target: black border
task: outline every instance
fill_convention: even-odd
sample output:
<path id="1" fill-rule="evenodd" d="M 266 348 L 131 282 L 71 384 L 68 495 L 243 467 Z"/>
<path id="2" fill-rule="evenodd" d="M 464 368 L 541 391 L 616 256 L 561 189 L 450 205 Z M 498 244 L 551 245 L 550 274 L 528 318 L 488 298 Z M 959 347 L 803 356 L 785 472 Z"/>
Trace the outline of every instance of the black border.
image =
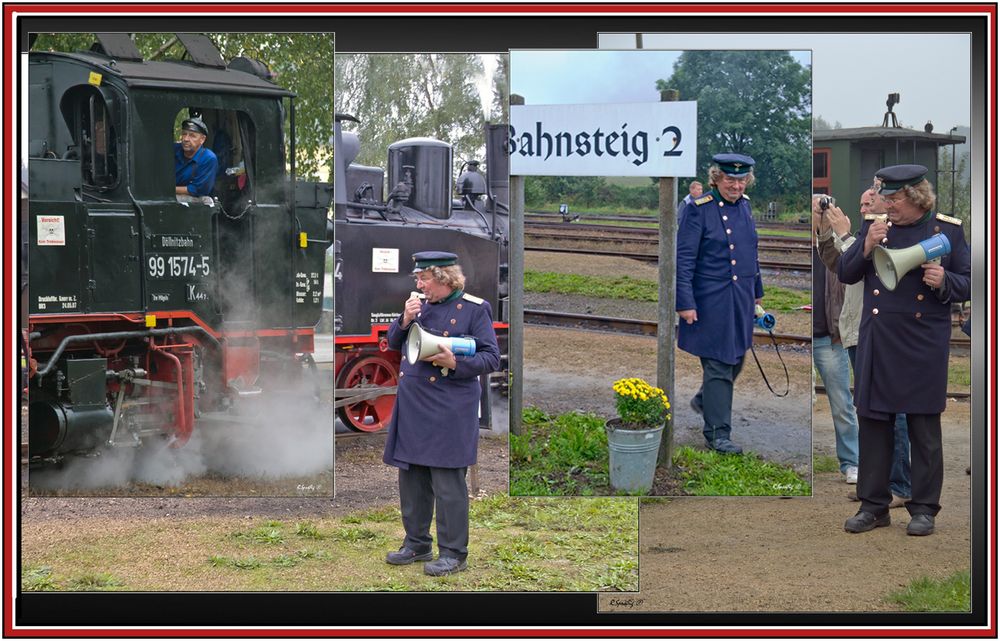
<path id="1" fill-rule="evenodd" d="M 20 593 L 15 608 L 15 625 L 117 626 L 182 625 L 213 626 L 330 626 L 334 625 L 421 626 L 672 626 L 987 626 L 986 578 L 986 471 L 985 424 L 973 428 L 972 544 L 973 556 L 973 612 L 968 614 L 794 613 L 596 613 L 596 596 L 589 594 L 432 593 L 376 594 L 334 593 L 99 593 Z M 695 16 L 678 14 L 663 17 L 643 16 L 613 17 L 514 16 L 314 17 L 230 17 L 198 16 L 196 29 L 205 31 L 309 31 L 335 31 L 337 52 L 394 51 L 502 51 L 511 48 L 595 48 L 597 32 L 662 32 L 711 31 L 802 33 L 815 32 L 969 32 L 973 34 L 972 105 L 975 114 L 985 104 L 987 27 L 986 17 L 910 16 L 870 15 L 853 17 L 829 16 Z M 191 31 L 192 16 L 43 18 L 31 16 L 16 21 L 18 43 L 23 49 L 28 31 Z M 988 418 L 990 391 L 980 386 L 974 403 Z M 988 237 L 985 219 L 974 235 L 984 239 L 980 252 L 997 239 Z M 986 278 L 976 283 L 977 301 L 986 304 Z M 940 636 L 955 636 L 957 631 L 941 630 Z M 990 198 L 988 175 L 983 196 Z M 712 47 L 725 48 L 725 41 L 715 41 Z M 731 631 L 719 630 L 715 634 L 727 637 Z M 239 5 L 244 10 L 253 10 L 253 5 Z M 456 13 L 465 7 L 456 3 Z"/>

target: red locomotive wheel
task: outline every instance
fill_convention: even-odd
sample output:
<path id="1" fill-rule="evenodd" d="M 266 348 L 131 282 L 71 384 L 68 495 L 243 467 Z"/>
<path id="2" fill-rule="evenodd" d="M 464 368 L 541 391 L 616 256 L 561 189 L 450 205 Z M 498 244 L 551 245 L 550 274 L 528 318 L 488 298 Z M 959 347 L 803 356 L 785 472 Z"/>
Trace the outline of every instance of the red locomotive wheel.
<path id="1" fill-rule="evenodd" d="M 351 361 L 341 375 L 337 388 L 344 389 L 355 388 L 392 387 L 397 385 L 397 374 L 395 368 L 388 362 L 379 356 L 367 356 Z M 346 426 L 354 431 L 373 432 L 383 429 L 388 426 L 395 400 L 395 394 L 388 394 L 369 400 L 364 400 L 338 408 L 339 416 Z"/>

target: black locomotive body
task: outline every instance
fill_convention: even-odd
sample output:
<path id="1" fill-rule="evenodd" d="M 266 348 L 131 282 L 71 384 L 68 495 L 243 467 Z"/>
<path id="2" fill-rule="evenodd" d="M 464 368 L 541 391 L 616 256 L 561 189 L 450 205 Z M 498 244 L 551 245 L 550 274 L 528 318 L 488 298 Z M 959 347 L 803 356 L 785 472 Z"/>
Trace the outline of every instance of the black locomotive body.
<path id="1" fill-rule="evenodd" d="M 349 428 L 359 431 L 374 431 L 384 428 L 391 416 L 401 354 L 388 350 L 385 336 L 389 325 L 399 314 L 414 285 L 411 275 L 413 253 L 429 250 L 456 252 L 466 277 L 466 291 L 490 302 L 502 353 L 506 354 L 508 307 L 508 158 L 504 147 L 508 129 L 503 125 L 486 125 L 487 174 L 480 173 L 477 161 L 467 161 L 454 187 L 452 177 L 452 148 L 448 143 L 428 138 L 413 138 L 393 143 L 388 150 L 388 176 L 382 169 L 352 164 L 361 145 L 356 134 L 341 131 L 341 120 L 354 120 L 348 116 L 337 116 L 335 140 L 336 174 L 335 225 L 335 296 L 334 300 L 336 405 L 341 419 Z"/>
<path id="2" fill-rule="evenodd" d="M 331 188 L 294 180 L 294 139 L 286 140 L 283 127 L 286 112 L 294 123 L 294 95 L 272 82 L 262 64 L 239 57 L 227 65 L 207 37 L 180 33 L 191 61 L 145 61 L 125 34 L 98 34 L 100 43 L 86 53 L 29 53 L 28 262 L 29 450 L 32 457 L 52 458 L 105 445 L 136 445 L 148 438 L 166 439 L 178 447 L 190 438 L 200 412 L 226 409 L 240 396 L 257 395 L 273 380 L 288 380 L 311 358 L 314 327 L 321 313 Z M 175 195 L 173 146 L 176 122 L 198 115 L 211 131 L 204 145 L 215 150 L 219 164 L 212 196 L 197 198 Z"/>

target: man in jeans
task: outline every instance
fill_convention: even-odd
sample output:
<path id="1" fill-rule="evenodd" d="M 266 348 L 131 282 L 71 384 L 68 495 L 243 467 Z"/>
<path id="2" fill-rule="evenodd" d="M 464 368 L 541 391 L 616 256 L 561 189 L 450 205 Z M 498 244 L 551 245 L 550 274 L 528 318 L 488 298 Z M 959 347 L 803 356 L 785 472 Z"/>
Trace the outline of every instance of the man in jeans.
<path id="1" fill-rule="evenodd" d="M 858 425 L 850 385 L 850 367 L 848 355 L 842 344 L 839 320 L 844 300 L 844 285 L 821 263 L 818 251 L 813 247 L 813 360 L 825 387 L 831 410 L 836 436 L 836 449 L 841 472 L 848 484 L 856 484 L 858 477 Z M 823 212 L 821 202 L 826 196 L 814 195 L 812 200 L 813 230 L 818 231 Z"/>

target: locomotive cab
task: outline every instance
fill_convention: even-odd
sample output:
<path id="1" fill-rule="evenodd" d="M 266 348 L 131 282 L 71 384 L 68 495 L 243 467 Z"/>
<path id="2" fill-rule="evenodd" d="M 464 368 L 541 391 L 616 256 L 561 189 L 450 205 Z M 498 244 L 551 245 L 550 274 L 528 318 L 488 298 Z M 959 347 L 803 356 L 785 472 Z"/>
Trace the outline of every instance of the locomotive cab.
<path id="1" fill-rule="evenodd" d="M 295 140 L 286 140 L 283 128 L 286 114 L 294 114 L 294 94 L 271 82 L 260 66 L 234 61 L 228 67 L 207 37 L 183 33 L 190 61 L 145 61 L 125 35 L 99 34 L 101 45 L 80 53 L 31 52 L 29 56 L 28 261 L 29 348 L 34 366 L 29 382 L 29 449 L 31 456 L 51 458 L 104 445 L 136 445 L 153 436 L 180 446 L 191 436 L 199 413 L 226 409 L 242 396 L 259 394 L 270 381 L 286 379 L 289 368 L 309 359 L 322 304 L 330 186 L 299 182 L 286 167 L 286 145 L 293 156 Z M 216 176 L 209 195 L 193 197 L 175 193 L 174 146 L 182 121 L 197 115 L 210 129 L 204 144 L 217 158 Z"/>

